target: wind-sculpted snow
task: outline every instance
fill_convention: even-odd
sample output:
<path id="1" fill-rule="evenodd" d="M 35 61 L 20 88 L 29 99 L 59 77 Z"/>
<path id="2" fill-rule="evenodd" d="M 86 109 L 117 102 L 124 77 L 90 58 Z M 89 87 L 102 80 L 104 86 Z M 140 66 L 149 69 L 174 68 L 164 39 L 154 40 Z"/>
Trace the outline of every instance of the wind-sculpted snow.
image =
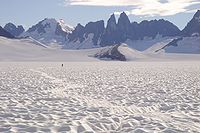
<path id="1" fill-rule="evenodd" d="M 60 63 L 0 63 L 0 132 L 91 132 L 180 132 L 200 132 L 200 63 L 198 62 L 123 62 L 70 63 L 65 63 L 63 68 Z"/>

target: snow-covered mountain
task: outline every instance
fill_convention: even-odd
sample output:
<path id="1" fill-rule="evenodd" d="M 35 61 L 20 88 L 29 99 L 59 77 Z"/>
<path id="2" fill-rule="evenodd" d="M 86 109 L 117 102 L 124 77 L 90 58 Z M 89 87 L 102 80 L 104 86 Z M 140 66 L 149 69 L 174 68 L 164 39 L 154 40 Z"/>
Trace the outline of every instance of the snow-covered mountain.
<path id="1" fill-rule="evenodd" d="M 72 28 L 64 23 L 64 21 L 62 20 L 50 19 L 46 18 L 30 28 L 25 32 L 20 35 L 22 37 L 31 37 L 47 45 L 53 45 L 57 46 L 60 45 L 64 45 L 68 38 L 67 39 L 68 34 L 72 32 L 73 28 Z"/>
<path id="2" fill-rule="evenodd" d="M 29 36 L 36 40 L 49 46 L 53 45 L 57 47 L 58 46 L 67 49 L 86 49 L 102 47 L 108 46 L 112 46 L 117 44 L 126 43 L 132 48 L 142 51 L 147 49 L 155 44 L 167 39 L 184 36 L 194 36 L 199 34 L 199 21 L 200 11 L 197 11 L 192 20 L 188 24 L 183 31 L 180 31 L 179 28 L 170 22 L 162 19 L 158 20 L 153 20 L 149 21 L 145 20 L 139 23 L 135 22 L 130 22 L 128 16 L 124 12 L 120 14 L 118 21 L 116 19 L 114 14 L 110 16 L 105 27 L 103 20 L 98 21 L 94 22 L 90 22 L 84 26 L 79 23 L 74 29 L 69 26 L 65 24 L 63 20 L 58 21 L 54 19 L 46 19 L 31 27 L 25 32 L 21 34 L 21 37 L 25 37 Z"/>
<path id="3" fill-rule="evenodd" d="M 4 27 L 4 29 L 13 35 L 13 36 L 17 37 L 25 31 L 25 30 L 22 25 L 17 26 L 12 23 L 7 23 Z"/>

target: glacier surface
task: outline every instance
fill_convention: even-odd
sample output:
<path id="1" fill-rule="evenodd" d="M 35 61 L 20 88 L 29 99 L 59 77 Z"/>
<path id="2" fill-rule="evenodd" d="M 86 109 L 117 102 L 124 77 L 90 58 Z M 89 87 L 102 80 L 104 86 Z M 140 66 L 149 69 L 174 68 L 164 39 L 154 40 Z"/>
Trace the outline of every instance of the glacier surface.
<path id="1" fill-rule="evenodd" d="M 34 62 L 0 62 L 0 131 L 3 132 L 90 132 L 200 132 L 200 89 L 200 65 L 199 61 L 181 62 L 102 62 L 66 62 L 62 68 L 60 62 Z"/>

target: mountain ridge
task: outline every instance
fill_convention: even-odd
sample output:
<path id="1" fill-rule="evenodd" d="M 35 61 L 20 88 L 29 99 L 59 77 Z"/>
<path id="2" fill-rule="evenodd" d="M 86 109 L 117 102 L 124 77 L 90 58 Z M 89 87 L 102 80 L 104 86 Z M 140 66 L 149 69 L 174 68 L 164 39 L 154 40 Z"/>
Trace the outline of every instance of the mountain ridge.
<path id="1" fill-rule="evenodd" d="M 139 23 L 135 22 L 131 22 L 125 12 L 122 12 L 117 20 L 113 13 L 108 20 L 106 26 L 103 20 L 96 21 L 94 22 L 90 22 L 83 26 L 79 23 L 75 28 L 73 28 L 66 24 L 62 19 L 58 20 L 51 18 L 45 18 L 44 20 L 40 21 L 18 36 L 23 38 L 30 37 L 46 45 L 51 46 L 58 46 L 62 48 L 69 49 L 83 49 L 101 47 L 108 46 L 112 46 L 117 44 L 124 43 L 128 41 L 134 43 L 134 41 L 150 39 L 154 40 L 157 38 L 168 38 L 181 37 L 200 36 L 200 10 L 198 10 L 192 19 L 182 31 L 175 25 L 168 21 L 163 19 L 153 20 L 147 21 L 149 20 L 144 20 Z M 15 27 L 11 28 L 11 32 L 16 30 L 17 26 L 8 23 L 6 27 Z"/>
<path id="2" fill-rule="evenodd" d="M 24 27 L 21 25 L 16 26 L 16 25 L 10 22 L 8 23 L 4 26 L 4 28 L 5 30 L 14 36 L 17 37 L 25 31 Z"/>
<path id="3" fill-rule="evenodd" d="M 68 34 L 72 32 L 73 29 L 70 27 L 64 24 L 63 20 L 58 20 L 51 18 L 45 18 L 45 19 L 41 21 L 34 25 L 26 31 L 19 36 L 22 37 L 31 37 L 47 45 L 54 44 L 64 45 L 64 44 L 68 38 L 67 37 Z"/>
<path id="4" fill-rule="evenodd" d="M 200 36 L 200 10 L 198 10 L 194 15 L 192 19 L 186 26 L 182 31 L 182 35 L 185 36 Z"/>
<path id="5" fill-rule="evenodd" d="M 95 22 L 90 22 L 84 26 L 83 27 L 80 23 L 75 27 L 75 31 L 72 31 L 72 34 L 68 35 L 70 36 L 69 42 L 75 42 L 79 41 L 79 43 L 84 43 L 85 40 L 87 40 L 87 34 L 88 29 L 87 25 L 89 25 L 93 23 L 100 32 L 97 34 L 94 32 L 89 32 L 92 33 L 94 37 L 93 40 L 94 45 L 99 45 L 99 47 L 106 46 L 108 46 L 120 43 L 124 43 L 127 39 L 134 40 L 142 40 L 146 38 L 147 37 L 154 39 L 157 35 L 159 35 L 163 37 L 170 36 L 176 36 L 180 35 L 181 32 L 179 28 L 172 23 L 166 20 L 161 19 L 157 20 L 153 20 L 149 21 L 145 20 L 139 23 L 135 22 L 130 22 L 130 21 L 127 15 L 126 15 L 125 12 L 121 13 L 119 18 L 117 22 L 115 16 L 113 13 L 110 17 L 107 22 L 107 26 L 103 26 L 104 22 L 103 20 L 97 21 Z M 97 25 L 100 22 L 102 22 L 102 26 Z"/>

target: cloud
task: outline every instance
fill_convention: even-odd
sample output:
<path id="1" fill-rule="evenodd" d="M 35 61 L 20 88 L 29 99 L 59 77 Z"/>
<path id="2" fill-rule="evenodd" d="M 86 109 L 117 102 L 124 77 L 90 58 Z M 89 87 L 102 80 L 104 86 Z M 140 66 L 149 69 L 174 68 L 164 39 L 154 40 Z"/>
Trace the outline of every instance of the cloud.
<path id="1" fill-rule="evenodd" d="M 132 9 L 127 11 L 124 11 L 129 15 L 133 15 L 152 16 L 157 16 L 155 15 L 163 16 L 176 15 L 174 14 L 185 12 L 189 12 L 193 9 L 189 9 L 189 7 L 193 5 L 200 4 L 200 1 L 198 0 L 65 0 L 65 4 L 68 5 L 76 5 L 99 6 L 128 6 L 132 7 Z M 120 12 L 115 12 L 115 14 L 120 14 Z"/>
<path id="2" fill-rule="evenodd" d="M 137 5 L 143 2 L 140 1 L 148 1 L 146 0 L 134 0 L 136 1 L 130 0 L 65 0 L 66 2 L 66 4 L 75 5 L 82 5 L 97 6 L 128 6 Z"/>

